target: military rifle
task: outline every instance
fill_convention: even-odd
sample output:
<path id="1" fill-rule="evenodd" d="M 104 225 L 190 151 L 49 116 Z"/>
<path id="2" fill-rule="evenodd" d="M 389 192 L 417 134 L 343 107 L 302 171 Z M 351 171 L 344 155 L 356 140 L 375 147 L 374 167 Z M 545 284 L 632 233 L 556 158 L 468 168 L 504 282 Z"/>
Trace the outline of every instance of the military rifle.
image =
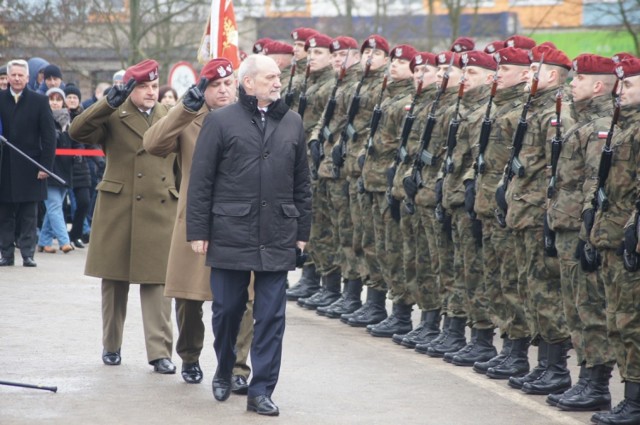
<path id="1" fill-rule="evenodd" d="M 498 71 L 500 64 L 500 55 L 496 54 L 494 57 L 496 61 L 496 71 L 494 74 L 490 95 L 485 114 L 483 119 L 479 141 L 479 152 L 475 164 L 476 174 L 483 174 L 486 169 L 486 165 L 484 155 L 488 146 L 490 136 L 492 128 L 491 112 L 493 101 L 497 91 L 498 81 Z"/>
<path id="2" fill-rule="evenodd" d="M 311 64 L 307 63 L 304 80 L 301 92 L 299 99 L 298 109 L 298 113 L 304 120 L 304 116 L 307 105 L 307 94 L 306 94 L 308 86 L 308 81 L 310 74 L 310 65 Z"/>
<path id="3" fill-rule="evenodd" d="M 349 107 L 347 118 L 347 123 L 342 130 L 339 143 L 332 148 L 333 176 L 336 179 L 340 177 L 340 170 L 344 165 L 347 154 L 347 142 L 351 139 L 354 143 L 357 137 L 357 133 L 353 125 L 354 120 L 359 111 L 360 103 L 360 92 L 365 79 L 369 74 L 373 58 L 369 57 L 366 63 L 364 72 L 357 86 Z"/>
<path id="4" fill-rule="evenodd" d="M 556 132 L 551 142 L 551 177 L 547 191 L 547 198 L 550 199 L 554 196 L 555 192 L 556 179 L 557 167 L 558 163 L 564 140 L 561 131 L 561 114 L 563 91 L 563 87 L 560 87 L 556 94 L 556 116 L 555 123 L 551 123 L 556 126 Z"/>
<path id="5" fill-rule="evenodd" d="M 528 130 L 527 115 L 533 99 L 537 93 L 540 72 L 544 63 L 544 52 L 539 62 L 539 66 L 533 76 L 531 87 L 526 101 L 523 106 L 523 108 L 512 143 L 512 150 L 510 158 L 507 164 L 506 171 L 502 183 L 498 188 L 496 192 L 496 199 L 498 206 L 495 211 L 495 215 L 499 225 L 504 229 L 506 226 L 506 214 L 508 206 L 506 202 L 506 195 L 509 183 L 516 174 L 519 177 L 524 177 L 525 169 L 518 157 L 523 146 L 524 139 Z"/>
<path id="6" fill-rule="evenodd" d="M 291 74 L 290 75 L 288 83 L 287 91 L 285 95 L 285 99 L 284 99 L 287 106 L 291 107 L 293 100 L 294 94 L 292 90 L 292 85 L 295 74 L 297 68 L 296 59 L 294 58 L 293 57 L 292 62 L 290 69 Z"/>
<path id="7" fill-rule="evenodd" d="M 422 169 L 425 165 L 434 166 L 436 158 L 428 151 L 432 135 L 436 122 L 436 114 L 441 97 L 447 88 L 451 69 L 457 54 L 453 53 L 448 67 L 443 76 L 443 80 L 434 100 L 427 118 L 426 125 L 421 137 L 419 148 L 414 159 L 410 175 L 404 179 L 409 179 L 409 184 L 403 183 L 407 196 L 404 201 L 407 213 L 411 215 L 415 213 L 415 206 L 414 202 L 417 189 L 422 187 L 422 177 L 421 175 Z M 412 188 L 407 190 L 410 186 Z"/>
<path id="8" fill-rule="evenodd" d="M 468 62 L 468 58 L 466 53 L 463 53 L 461 57 L 461 61 L 463 65 L 462 71 L 462 75 L 459 82 L 458 96 L 457 97 L 455 110 L 449 124 L 447 139 L 447 151 L 443 170 L 445 174 L 453 172 L 455 167 L 453 160 L 454 151 L 457 144 L 457 135 L 460 125 L 459 114 L 460 104 L 464 94 L 464 88 L 466 69 Z"/>

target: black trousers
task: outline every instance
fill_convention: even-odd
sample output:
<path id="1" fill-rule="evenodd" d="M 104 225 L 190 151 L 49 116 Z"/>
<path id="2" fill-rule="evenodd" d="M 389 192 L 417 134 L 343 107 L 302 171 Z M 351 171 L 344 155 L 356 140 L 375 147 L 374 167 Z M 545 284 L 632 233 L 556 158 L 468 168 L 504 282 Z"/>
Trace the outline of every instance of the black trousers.
<path id="1" fill-rule="evenodd" d="M 74 188 L 73 190 L 76 202 L 76 207 L 72 221 L 72 227 L 69 233 L 71 241 L 74 241 L 80 239 L 83 233 L 83 228 L 84 222 L 90 207 L 90 191 L 88 187 L 82 187 L 80 188 Z"/>
<path id="2" fill-rule="evenodd" d="M 0 253 L 3 258 L 14 258 L 14 252 L 16 241 L 21 253 L 22 257 L 34 257 L 37 240 L 37 202 L 24 202 L 20 203 L 0 203 Z M 16 228 L 20 229 L 16 236 Z"/>
<path id="3" fill-rule="evenodd" d="M 285 290 L 287 271 L 280 272 L 254 272 L 255 278 L 254 286 L 255 294 L 253 311 L 254 323 L 254 334 L 250 353 L 253 373 L 248 392 L 249 398 L 264 395 L 271 396 L 278 381 L 281 362 L 283 337 L 285 326 L 285 311 L 286 303 Z M 242 317 L 248 297 L 248 288 L 251 272 L 212 268 L 211 279 L 211 288 L 214 300 L 212 304 L 212 325 L 214 336 L 214 347 L 218 362 L 217 377 L 230 378 L 236 359 L 235 347 Z"/>

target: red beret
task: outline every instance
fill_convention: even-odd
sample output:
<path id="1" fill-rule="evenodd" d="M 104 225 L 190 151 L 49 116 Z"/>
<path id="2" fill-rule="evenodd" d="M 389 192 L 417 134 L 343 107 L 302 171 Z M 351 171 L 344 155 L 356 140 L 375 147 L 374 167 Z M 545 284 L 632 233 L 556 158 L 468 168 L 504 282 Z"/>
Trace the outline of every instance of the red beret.
<path id="1" fill-rule="evenodd" d="M 126 70 L 123 80 L 125 84 L 133 77 L 137 83 L 153 81 L 159 78 L 158 68 L 158 64 L 155 60 L 147 59 L 142 61 L 135 65 L 131 66 Z"/>
<path id="2" fill-rule="evenodd" d="M 266 38 L 261 38 L 257 40 L 254 44 L 252 49 L 253 53 L 257 54 L 262 52 L 264 49 L 265 45 L 274 40 L 270 39 L 272 38 L 264 37 Z"/>
<path id="3" fill-rule="evenodd" d="M 628 77 L 640 75 L 640 59 L 632 57 L 621 60 L 616 69 L 617 74 L 620 67 L 625 78 Z"/>
<path id="4" fill-rule="evenodd" d="M 244 61 L 248 56 L 246 52 L 242 50 L 240 50 L 239 53 L 239 57 L 241 61 Z"/>
<path id="5" fill-rule="evenodd" d="M 593 54 L 582 54 L 573 59 L 573 71 L 578 74 L 611 74 L 614 72 L 615 64 L 613 60 L 609 58 L 600 56 Z"/>
<path id="6" fill-rule="evenodd" d="M 565 53 L 557 49 L 547 46 L 543 45 L 539 45 L 534 47 L 531 51 L 532 55 L 532 62 L 539 62 L 544 53 L 544 64 L 552 65 L 562 67 L 568 70 L 572 69 L 572 63 Z"/>
<path id="7" fill-rule="evenodd" d="M 233 74 L 233 67 L 230 61 L 224 58 L 217 58 L 209 61 L 203 68 L 200 73 L 200 78 L 204 77 L 211 81 L 227 77 Z"/>
<path id="8" fill-rule="evenodd" d="M 266 55 L 275 54 L 288 54 L 293 55 L 293 46 L 287 43 L 272 40 L 264 45 L 263 50 Z"/>
<path id="9" fill-rule="evenodd" d="M 294 41 L 299 41 L 306 42 L 307 39 L 313 35 L 318 34 L 318 33 L 319 32 L 314 29 L 302 27 L 294 29 L 291 33 L 291 36 Z"/>
<path id="10" fill-rule="evenodd" d="M 412 59 L 410 63 L 410 68 L 412 72 L 415 72 L 415 67 L 422 65 L 429 65 L 435 67 L 437 66 L 437 61 L 436 57 L 433 53 L 429 52 L 417 52 Z"/>
<path id="11" fill-rule="evenodd" d="M 498 51 L 499 59 L 501 65 L 508 65 L 529 66 L 531 62 L 530 57 L 528 51 L 523 49 L 511 47 L 507 47 Z"/>
<path id="12" fill-rule="evenodd" d="M 452 56 L 454 57 L 453 66 L 459 67 L 459 62 L 458 58 L 456 54 L 450 51 L 446 51 L 439 53 L 436 57 L 437 61 L 437 65 L 448 65 L 451 61 Z"/>
<path id="13" fill-rule="evenodd" d="M 629 58 L 633 58 L 634 56 L 629 53 L 624 52 L 620 52 L 612 56 L 612 60 L 616 63 L 618 63 L 623 60 Z"/>
<path id="14" fill-rule="evenodd" d="M 410 45 L 406 44 L 400 44 L 391 49 L 390 58 L 395 59 L 393 58 L 408 60 L 406 61 L 411 61 L 418 51 Z"/>
<path id="15" fill-rule="evenodd" d="M 330 46 L 330 52 L 332 53 L 336 51 L 342 50 L 353 49 L 358 50 L 358 42 L 354 38 L 345 36 L 340 36 L 333 39 Z"/>
<path id="16" fill-rule="evenodd" d="M 366 48 L 377 49 L 384 51 L 387 54 L 389 54 L 389 45 L 386 39 L 381 36 L 376 34 L 372 34 L 363 42 L 360 48 L 360 52 L 363 53 Z"/>
<path id="17" fill-rule="evenodd" d="M 492 54 L 496 52 L 504 47 L 504 42 L 500 40 L 498 40 L 490 43 L 485 46 L 484 51 L 486 53 Z"/>
<path id="18" fill-rule="evenodd" d="M 454 52 L 460 53 L 461 52 L 473 50 L 475 47 L 475 43 L 473 39 L 468 37 L 458 37 L 453 43 L 450 50 Z"/>
<path id="19" fill-rule="evenodd" d="M 528 37 L 519 35 L 513 35 L 505 40 L 504 47 L 512 47 L 529 50 L 536 46 L 536 41 Z"/>
<path id="20" fill-rule="evenodd" d="M 557 47 L 553 42 L 549 41 L 546 41 L 537 46 L 540 47 L 549 47 L 553 49 L 557 49 Z"/>
<path id="21" fill-rule="evenodd" d="M 332 41 L 331 37 L 319 33 L 315 33 L 317 34 L 311 36 L 306 40 L 304 49 L 307 51 L 311 48 L 325 48 L 329 49 Z"/>
<path id="22" fill-rule="evenodd" d="M 460 55 L 460 68 L 464 65 L 465 56 L 467 61 L 467 66 L 474 66 L 479 67 L 493 71 L 497 70 L 496 69 L 496 63 L 493 56 L 487 53 L 481 51 L 473 51 L 465 52 Z"/>

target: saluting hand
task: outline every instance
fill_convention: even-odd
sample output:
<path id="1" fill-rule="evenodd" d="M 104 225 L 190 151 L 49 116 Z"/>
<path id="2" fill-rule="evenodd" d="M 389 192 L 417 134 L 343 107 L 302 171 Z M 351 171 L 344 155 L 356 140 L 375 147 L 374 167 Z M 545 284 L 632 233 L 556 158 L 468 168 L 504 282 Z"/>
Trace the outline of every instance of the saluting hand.
<path id="1" fill-rule="evenodd" d="M 132 92 L 136 82 L 134 78 L 130 78 L 126 85 L 122 87 L 118 85 L 114 85 L 107 94 L 106 99 L 107 103 L 113 108 L 117 108 L 122 105 Z"/>
<path id="2" fill-rule="evenodd" d="M 208 246 L 209 242 L 204 240 L 200 240 L 196 241 L 191 241 L 191 247 L 194 252 L 202 255 L 206 254 L 208 250 Z"/>
<path id="3" fill-rule="evenodd" d="M 207 78 L 202 77 L 198 85 L 192 85 L 190 89 L 186 92 L 183 98 L 183 103 L 186 109 L 192 112 L 196 112 L 200 110 L 205 102 L 204 93 L 209 82 Z"/>

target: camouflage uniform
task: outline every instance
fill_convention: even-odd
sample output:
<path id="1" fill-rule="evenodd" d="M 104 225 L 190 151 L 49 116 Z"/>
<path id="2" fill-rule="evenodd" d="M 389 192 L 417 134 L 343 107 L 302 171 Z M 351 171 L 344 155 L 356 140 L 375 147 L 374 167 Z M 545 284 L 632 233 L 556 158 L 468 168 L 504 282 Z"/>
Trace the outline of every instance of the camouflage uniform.
<path id="1" fill-rule="evenodd" d="M 299 101 L 299 97 L 302 91 L 306 74 L 306 68 L 307 60 L 308 59 L 304 58 L 296 61 L 296 65 L 295 74 L 292 81 L 291 89 L 292 97 L 293 95 L 292 102 L 290 108 L 295 111 L 298 111 Z M 283 100 L 288 90 L 288 84 L 289 80 L 284 80 L 281 75 L 281 81 L 283 85 L 281 93 Z M 312 76 L 310 74 L 308 84 L 311 84 L 310 79 L 311 81 Z"/>
<path id="2" fill-rule="evenodd" d="M 413 80 L 409 78 L 404 80 L 393 82 L 387 86 L 388 96 L 382 104 L 383 112 L 377 132 L 374 138 L 373 148 L 367 154 L 362 173 L 365 190 L 371 194 L 376 254 L 382 270 L 383 278 L 388 286 L 389 296 L 395 304 L 410 305 L 414 303 L 412 296 L 405 284 L 402 266 L 402 243 L 399 224 L 391 216 L 386 198 L 387 182 L 387 170 L 394 158 L 398 145 L 398 136 L 400 132 L 406 106 L 411 100 L 411 94 L 413 87 Z"/>
<path id="3" fill-rule="evenodd" d="M 602 255 L 602 265 L 601 276 L 605 285 L 606 308 L 609 341 L 615 351 L 617 364 L 623 380 L 640 384 L 640 313 L 637 306 L 640 295 L 640 272 L 631 273 L 624 269 L 622 260 L 616 253 L 624 237 L 623 230 L 628 219 L 634 216 L 635 204 L 640 193 L 638 185 L 640 173 L 640 146 L 637 139 L 638 126 L 640 122 L 640 112 L 637 105 L 622 109 L 620 126 L 624 129 L 616 131 L 612 140 L 613 158 L 611 167 L 604 189 L 610 204 L 607 211 L 597 210 L 593 228 L 590 234 L 590 240 Z M 585 193 L 594 193 L 597 186 L 597 166 L 589 172 L 588 188 Z M 592 198 L 588 195 L 583 208 L 592 208 L 590 202 Z"/>
<path id="4" fill-rule="evenodd" d="M 525 310 L 533 338 L 539 337 L 549 344 L 558 344 L 570 337 L 563 311 L 558 259 L 545 256 L 543 248 L 543 226 L 545 211 L 547 184 L 549 180 L 550 142 L 554 132 L 551 121 L 555 114 L 555 95 L 558 87 L 552 87 L 538 92 L 533 101 L 527 118 L 528 128 L 523 141 L 522 148 L 518 156 L 525 170 L 523 177 L 514 176 L 509 185 L 506 195 L 508 206 L 506 218 L 507 224 L 514 232 L 517 239 L 515 253 L 520 285 L 526 286 Z M 572 126 L 572 118 L 568 114 L 562 118 L 566 126 Z"/>
<path id="5" fill-rule="evenodd" d="M 312 224 L 309 242 L 309 253 L 315 264 L 317 272 L 326 275 L 339 271 L 341 259 L 339 248 L 338 235 L 334 233 L 331 223 L 329 204 L 327 196 L 326 180 L 312 180 Z M 317 123 L 322 120 L 324 109 L 329 99 L 335 83 L 335 74 L 332 67 L 328 66 L 320 70 L 311 73 L 308 81 L 307 98 L 307 105 L 303 121 L 307 142 L 310 141 Z M 312 162 L 309 156 L 309 161 L 312 167 Z"/>
<path id="6" fill-rule="evenodd" d="M 592 99 L 575 103 L 577 123 L 564 133 L 564 139 L 557 167 L 555 189 L 549 203 L 547 214 L 550 228 L 556 232 L 556 246 L 559 258 L 564 310 L 579 365 L 585 362 L 589 368 L 599 364 L 612 364 L 615 359 L 607 339 L 604 288 L 599 286 L 598 273 L 584 273 L 575 255 L 581 223 L 580 219 L 585 198 L 591 197 L 592 193 L 583 193 L 586 176 L 587 159 L 597 167 L 604 139 L 599 139 L 600 131 L 607 131 L 611 121 L 613 107 L 610 96 L 604 95 Z"/>
<path id="7" fill-rule="evenodd" d="M 483 243 L 484 277 L 492 320 L 500 329 L 500 333 L 514 339 L 524 338 L 530 335 L 524 313 L 523 300 L 518 291 L 518 279 L 517 268 L 514 261 L 503 261 L 513 255 L 516 241 L 510 229 L 500 227 L 495 220 L 494 213 L 496 206 L 495 193 L 502 177 L 504 168 L 508 161 L 513 137 L 513 128 L 511 123 L 522 107 L 525 82 L 514 86 L 497 91 L 493 100 L 494 104 L 492 112 L 492 126 L 488 144 L 484 153 L 484 169 L 476 174 L 476 194 L 474 210 L 483 227 Z M 470 127 L 470 140 L 479 140 L 481 125 Z M 473 154 L 477 159 L 479 152 L 479 144 L 473 144 Z"/>
<path id="8" fill-rule="evenodd" d="M 464 208 L 465 194 L 465 180 L 470 179 L 468 171 L 472 170 L 473 160 L 471 145 L 478 141 L 470 139 L 470 127 L 474 127 L 481 120 L 488 98 L 487 86 L 481 86 L 473 89 L 466 93 L 460 103 L 459 114 L 457 118 L 460 122 L 457 138 L 457 144 L 452 152 L 446 152 L 452 159 L 452 169 L 448 169 L 446 162 L 443 168 L 445 173 L 443 183 L 443 206 L 448 213 L 452 215 L 452 238 L 454 249 L 454 278 L 456 282 L 462 282 L 465 288 L 465 305 L 463 309 L 473 327 L 477 329 L 490 329 L 494 327 L 489 317 L 488 302 L 486 297 L 482 263 L 482 251 L 474 237 L 472 228 L 474 224 L 471 218 Z M 449 123 L 456 111 L 456 104 L 446 110 L 439 125 L 447 129 L 442 131 L 448 133 Z"/>
<path id="9" fill-rule="evenodd" d="M 333 233 L 338 236 L 339 246 L 342 252 L 341 270 L 344 278 L 354 280 L 360 278 L 360 270 L 358 266 L 358 260 L 353 249 L 353 227 L 349 204 L 349 185 L 343 172 L 338 180 L 333 177 L 333 163 L 331 155 L 332 148 L 335 143 L 339 143 L 341 131 L 346 124 L 350 94 L 354 92 L 362 73 L 359 64 L 355 64 L 348 69 L 336 93 L 336 104 L 332 119 L 329 124 L 332 140 L 325 140 L 324 145 L 325 156 L 320 165 L 318 172 L 319 178 L 327 190 L 325 197 L 328 201 L 326 212 L 331 221 Z M 322 117 L 312 135 L 311 139 L 318 139 L 324 123 Z"/>

